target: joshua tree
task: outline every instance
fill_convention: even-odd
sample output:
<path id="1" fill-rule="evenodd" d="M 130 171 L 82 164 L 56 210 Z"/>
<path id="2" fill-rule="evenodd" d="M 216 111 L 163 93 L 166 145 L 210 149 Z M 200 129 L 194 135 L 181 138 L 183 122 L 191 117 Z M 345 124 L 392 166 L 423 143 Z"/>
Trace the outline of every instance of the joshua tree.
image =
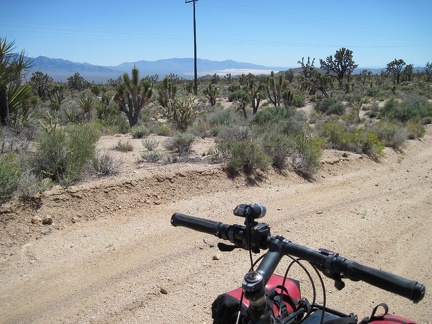
<path id="1" fill-rule="evenodd" d="M 8 42 L 5 38 L 0 38 L 0 122 L 2 126 L 7 126 L 9 123 L 9 107 L 8 90 L 10 86 L 20 85 L 24 72 L 31 67 L 31 61 L 25 57 L 25 53 L 23 50 L 19 55 L 13 54 L 15 42 Z M 28 98 L 21 97 L 22 100 L 27 100 Z"/>
<path id="2" fill-rule="evenodd" d="M 432 79 L 432 63 L 428 62 L 426 64 L 425 74 L 426 72 L 426 79 L 427 81 L 431 81 Z"/>
<path id="3" fill-rule="evenodd" d="M 386 71 L 388 74 L 388 75 L 392 76 L 394 85 L 395 84 L 399 84 L 400 83 L 400 79 L 402 72 L 403 69 L 406 64 L 403 59 L 396 59 L 391 62 L 387 64 L 387 68 Z"/>
<path id="4" fill-rule="evenodd" d="M 272 71 L 269 80 L 268 78 L 268 83 L 266 89 L 268 97 L 271 103 L 276 106 L 280 106 L 281 102 L 282 96 L 283 91 L 285 91 L 287 87 L 287 83 L 284 77 L 282 74 L 277 77 L 275 75 L 273 71 Z"/>
<path id="5" fill-rule="evenodd" d="M 169 114 L 171 110 L 170 106 L 175 97 L 177 91 L 177 87 L 174 83 L 173 78 L 169 76 L 166 76 L 160 84 L 159 86 L 158 93 L 158 101 L 161 106 L 167 111 L 167 114 Z"/>
<path id="6" fill-rule="evenodd" d="M 297 62 L 302 66 L 302 70 L 301 78 L 302 88 L 309 90 L 309 94 L 314 94 L 317 90 L 321 91 L 322 95 L 327 98 L 329 98 L 328 90 L 331 85 L 331 81 L 329 76 L 321 74 L 314 66 L 315 59 L 308 58 L 306 64 L 303 57 L 302 60 Z"/>
<path id="7" fill-rule="evenodd" d="M 71 90 L 81 91 L 87 88 L 88 84 L 89 84 L 79 73 L 75 73 L 75 74 L 67 79 L 68 83 L 68 88 Z"/>
<path id="8" fill-rule="evenodd" d="M 39 71 L 33 73 L 29 82 L 34 92 L 41 100 L 45 100 L 48 98 L 49 94 L 49 90 L 50 86 L 53 84 L 53 79 L 49 76 Z"/>
<path id="9" fill-rule="evenodd" d="M 126 114 L 128 118 L 131 127 L 137 124 L 141 110 L 151 101 L 153 90 L 151 83 L 147 80 L 139 80 L 139 71 L 135 66 L 132 70 L 132 78 L 126 73 L 123 74 L 123 82 L 117 88 L 117 92 L 114 99 L 120 110 Z"/>
<path id="10" fill-rule="evenodd" d="M 209 101 L 212 107 L 213 106 L 217 103 L 216 102 L 218 93 L 218 89 L 211 84 L 209 84 L 205 89 L 204 87 L 203 92 L 206 97 Z"/>
<path id="11" fill-rule="evenodd" d="M 343 80 L 346 76 L 348 83 L 352 73 L 358 66 L 353 60 L 353 53 L 350 49 L 342 48 L 335 52 L 334 59 L 331 55 L 324 60 L 320 60 L 321 69 L 325 71 L 327 75 L 333 76 L 337 79 L 339 84 L 339 88 L 342 88 L 343 84 Z"/>
<path id="12" fill-rule="evenodd" d="M 252 106 L 254 116 L 257 112 L 259 108 L 261 100 L 263 99 L 265 95 L 264 90 L 265 90 L 265 86 L 261 81 L 257 79 L 251 73 L 248 78 L 248 80 L 245 89 L 249 95 L 249 96 Z"/>

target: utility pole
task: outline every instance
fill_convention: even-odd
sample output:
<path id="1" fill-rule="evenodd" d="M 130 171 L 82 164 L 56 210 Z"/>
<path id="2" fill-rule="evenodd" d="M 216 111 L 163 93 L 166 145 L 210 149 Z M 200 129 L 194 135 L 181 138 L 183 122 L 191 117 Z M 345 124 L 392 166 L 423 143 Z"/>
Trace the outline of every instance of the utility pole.
<path id="1" fill-rule="evenodd" d="M 185 0 L 185 3 L 193 3 L 193 18 L 194 38 L 194 94 L 197 95 L 197 88 L 198 90 L 197 83 L 197 50 L 196 31 L 196 18 L 195 3 L 199 0 Z"/>

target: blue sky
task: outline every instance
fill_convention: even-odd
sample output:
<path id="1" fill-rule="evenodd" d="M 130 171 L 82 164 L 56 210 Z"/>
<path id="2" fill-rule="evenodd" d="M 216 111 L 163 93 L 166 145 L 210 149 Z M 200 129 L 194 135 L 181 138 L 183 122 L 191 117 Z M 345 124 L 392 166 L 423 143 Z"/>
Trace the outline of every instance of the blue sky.
<path id="1" fill-rule="evenodd" d="M 198 58 L 221 61 L 229 59 L 275 67 L 298 67 L 297 62 L 303 57 L 316 58 L 316 64 L 342 47 L 352 50 L 355 62 L 361 67 L 383 67 L 396 58 L 419 67 L 432 61 L 432 0 L 426 0 L 306 0 L 198 0 L 196 5 Z M 130 0 L 126 1 L 98 0 L 1 0 L 0 37 L 15 42 L 16 50 L 25 50 L 30 57 L 44 56 L 107 66 L 143 60 L 193 57 L 193 44 L 192 3 L 187 3 L 183 0 Z"/>

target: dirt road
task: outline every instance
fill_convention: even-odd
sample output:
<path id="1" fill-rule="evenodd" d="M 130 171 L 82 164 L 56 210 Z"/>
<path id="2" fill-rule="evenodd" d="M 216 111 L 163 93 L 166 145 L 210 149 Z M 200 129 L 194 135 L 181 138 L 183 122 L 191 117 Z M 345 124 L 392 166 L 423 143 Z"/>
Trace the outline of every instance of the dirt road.
<path id="1" fill-rule="evenodd" d="M 432 196 L 432 128 L 422 141 L 411 141 L 403 153 L 388 151 L 380 164 L 353 154 L 344 159 L 340 153 L 332 153 L 315 182 L 307 182 L 291 174 L 285 175 L 269 174 L 257 185 L 246 185 L 244 179 L 228 180 L 218 166 L 198 165 L 173 165 L 145 171 L 137 169 L 127 177 L 73 187 L 67 190 L 56 188 L 42 195 L 37 208 L 29 209 L 19 205 L 8 205 L 1 209 L 0 250 L 0 323 L 211 323 L 210 304 L 218 294 L 239 286 L 249 265 L 246 251 L 221 253 L 212 245 L 218 242 L 214 237 L 170 225 L 170 216 L 177 211 L 230 223 L 241 223 L 241 219 L 232 216 L 232 209 L 239 203 L 261 202 L 269 210 L 263 220 L 271 225 L 273 234 L 280 234 L 295 242 L 316 249 L 324 247 L 338 251 L 341 255 L 367 265 L 393 272 L 425 284 L 428 290 L 425 299 L 418 304 L 359 282 L 346 282 L 346 288 L 340 292 L 335 290 L 331 281 L 326 280 L 329 305 L 342 311 L 356 313 L 362 318 L 369 315 L 373 306 L 381 302 L 389 303 L 390 311 L 423 323 L 432 323 L 432 269 L 431 218 Z M 53 225 L 38 224 L 37 217 L 43 218 L 49 215 L 53 217 Z M 287 259 L 279 266 L 280 274 L 288 263 Z M 307 292 L 307 279 L 305 275 L 301 282 Z"/>

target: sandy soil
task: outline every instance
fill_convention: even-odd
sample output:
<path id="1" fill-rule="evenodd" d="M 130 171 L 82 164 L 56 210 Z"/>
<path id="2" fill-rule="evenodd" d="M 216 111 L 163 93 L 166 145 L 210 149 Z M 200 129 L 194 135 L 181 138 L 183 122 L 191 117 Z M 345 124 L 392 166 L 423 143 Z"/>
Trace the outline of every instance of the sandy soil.
<path id="1" fill-rule="evenodd" d="M 432 129 L 428 128 L 427 136 L 420 141 L 410 141 L 403 154 L 388 149 L 380 164 L 354 153 L 342 158 L 342 152 L 326 152 L 323 158 L 323 167 L 315 182 L 308 182 L 291 173 L 284 175 L 268 173 L 255 183 L 242 178 L 228 179 L 221 166 L 201 163 L 161 165 L 138 164 L 140 142 L 131 141 L 137 149 L 129 153 L 113 152 L 112 148 L 119 138 L 102 138 L 99 147 L 117 154 L 122 160 L 121 173 L 114 177 L 99 179 L 66 189 L 56 187 L 36 198 L 32 207 L 15 202 L 0 207 L 0 323 L 211 323 L 210 304 L 218 294 L 238 287 L 249 265 L 247 252 L 238 250 L 231 253 L 221 253 L 214 246 L 218 241 L 215 237 L 170 225 L 170 217 L 176 211 L 229 223 L 241 223 L 241 219 L 232 216 L 232 209 L 239 203 L 260 202 L 269 210 L 264 220 L 272 226 L 272 235 L 280 234 L 295 242 L 316 249 L 323 247 L 338 251 L 342 256 L 419 281 L 429 289 L 432 285 L 431 207 L 432 201 Z M 355 312 L 362 318 L 369 315 L 373 306 L 381 302 L 389 303 L 390 311 L 423 323 L 432 323 L 432 303 L 429 291 L 423 301 L 418 304 L 359 282 L 347 281 L 345 290 L 336 291 L 327 279 L 328 305 L 345 312 Z M 196 145 L 197 158 L 205 153 L 200 151 L 212 144 L 203 140 Z M 302 282 L 305 297 L 309 298 L 307 278 L 292 274 Z M 52 216 L 52 224 L 43 225 L 37 220 Z M 284 259 L 278 270 L 282 274 L 289 261 Z"/>

